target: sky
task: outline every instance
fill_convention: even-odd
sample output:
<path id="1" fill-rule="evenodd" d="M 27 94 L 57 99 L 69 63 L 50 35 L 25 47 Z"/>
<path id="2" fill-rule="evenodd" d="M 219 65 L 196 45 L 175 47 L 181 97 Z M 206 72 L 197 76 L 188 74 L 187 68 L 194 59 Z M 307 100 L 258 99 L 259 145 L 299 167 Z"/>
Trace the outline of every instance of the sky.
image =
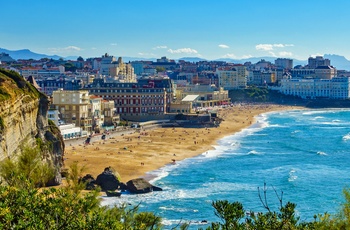
<path id="1" fill-rule="evenodd" d="M 0 13 L 1 17 L 0 32 L 0 48 L 12 50 L 29 49 L 34 52 L 51 55 L 68 56 L 99 57 L 106 53 L 117 57 L 121 56 L 147 58 L 158 58 L 165 56 L 171 59 L 186 57 L 198 57 L 210 60 L 222 58 L 243 59 L 241 58 L 270 56 L 305 60 L 311 56 L 330 54 L 338 54 L 350 59 L 350 23 L 350 1 L 345 0 L 231 0 L 88 0 L 0 0 Z"/>

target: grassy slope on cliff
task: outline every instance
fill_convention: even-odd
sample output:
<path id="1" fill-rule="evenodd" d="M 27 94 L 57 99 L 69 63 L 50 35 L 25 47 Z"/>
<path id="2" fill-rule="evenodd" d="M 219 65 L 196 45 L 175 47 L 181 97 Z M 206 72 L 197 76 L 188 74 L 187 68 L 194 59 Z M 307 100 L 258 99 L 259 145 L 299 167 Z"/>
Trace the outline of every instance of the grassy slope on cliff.
<path id="1" fill-rule="evenodd" d="M 0 102 L 2 102 L 8 100 L 14 100 L 19 97 L 24 95 L 28 95 L 30 98 L 35 99 L 41 97 L 42 95 L 35 87 L 28 82 L 21 76 L 17 73 L 13 71 L 10 71 L 3 69 L 0 68 Z"/>

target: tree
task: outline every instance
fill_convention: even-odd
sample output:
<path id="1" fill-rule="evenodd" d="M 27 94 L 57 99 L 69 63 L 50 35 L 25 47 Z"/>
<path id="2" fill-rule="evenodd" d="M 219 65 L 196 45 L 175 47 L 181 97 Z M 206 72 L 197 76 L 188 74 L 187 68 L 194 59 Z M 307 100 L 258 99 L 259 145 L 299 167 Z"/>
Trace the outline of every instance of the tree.
<path id="1" fill-rule="evenodd" d="M 68 71 L 75 72 L 77 68 L 72 64 L 72 63 L 68 62 L 64 64 L 65 70 Z"/>
<path id="2" fill-rule="evenodd" d="M 283 206 L 283 191 L 279 196 L 274 188 L 274 190 L 279 201 L 280 205 L 278 211 L 274 211 L 268 206 L 266 197 L 267 191 L 266 183 L 261 191 L 259 187 L 259 198 L 263 206 L 268 212 L 252 212 L 254 211 L 247 212 L 243 209 L 243 205 L 238 202 L 231 203 L 226 200 L 222 201 L 216 201 L 211 204 L 215 210 L 215 215 L 221 219 L 221 222 L 214 222 L 206 230 L 215 230 L 248 229 L 246 230 L 253 229 L 328 229 L 322 226 L 328 226 L 329 219 L 323 219 L 322 223 L 315 218 L 315 220 L 311 222 L 300 222 L 299 217 L 296 217 L 295 212 L 296 204 L 288 202 Z"/>
<path id="3" fill-rule="evenodd" d="M 156 67 L 156 69 L 157 73 L 162 72 L 164 72 L 166 69 L 163 67 Z"/>
<path id="4" fill-rule="evenodd" d="M 68 177 L 70 181 L 66 187 L 56 188 L 47 188 L 40 190 L 31 186 L 7 186 L 0 186 L 0 229 L 51 229 L 55 230 L 62 229 L 123 229 L 127 230 L 138 229 L 142 229 L 146 230 L 151 229 L 161 229 L 161 218 L 149 212 L 138 212 L 138 206 L 129 208 L 125 204 L 118 207 L 108 207 L 100 205 L 99 194 L 99 189 L 88 193 L 82 193 L 82 186 L 78 179 L 78 175 L 82 172 L 82 169 L 76 164 L 71 167 Z M 32 181 L 27 180 L 28 183 Z"/>
<path id="5" fill-rule="evenodd" d="M 44 160 L 42 153 L 39 146 L 34 148 L 24 147 L 21 154 L 15 162 L 13 159 L 8 158 L 0 163 L 0 175 L 5 181 L 8 185 L 17 187 L 21 188 L 32 187 L 37 187 L 44 186 L 48 181 L 54 177 L 54 167 Z"/>

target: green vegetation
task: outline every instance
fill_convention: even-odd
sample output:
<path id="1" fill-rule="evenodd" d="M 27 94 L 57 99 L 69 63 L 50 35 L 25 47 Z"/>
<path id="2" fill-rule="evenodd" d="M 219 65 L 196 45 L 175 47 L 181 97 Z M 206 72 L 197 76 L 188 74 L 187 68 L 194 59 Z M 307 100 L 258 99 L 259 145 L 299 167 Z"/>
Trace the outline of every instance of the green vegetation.
<path id="1" fill-rule="evenodd" d="M 19 157 L 18 163 L 8 160 L 1 164 L 0 172 L 2 176 L 8 184 L 8 186 L 0 185 L 0 229 L 107 229 L 161 229 L 161 218 L 149 212 L 138 212 L 138 207 L 127 207 L 125 204 L 120 207 L 101 207 L 98 197 L 99 195 L 99 189 L 85 194 L 80 191 L 86 186 L 78 181 L 84 169 L 75 164 L 70 168 L 67 180 L 68 186 L 60 188 L 48 188 L 40 190 L 36 188 L 38 184 L 37 177 L 37 172 L 42 171 L 42 166 L 39 162 L 39 157 L 36 155 L 38 150 L 27 150 Z M 45 175 L 40 174 L 41 177 Z"/>
<path id="2" fill-rule="evenodd" d="M 128 121 L 120 121 L 118 125 L 119 126 L 128 126 Z"/>
<path id="3" fill-rule="evenodd" d="M 4 121 L 2 117 L 0 117 L 0 135 L 2 133 L 5 127 Z"/>
<path id="4" fill-rule="evenodd" d="M 160 229 L 160 218 L 151 213 L 143 212 L 138 213 L 138 208 L 127 208 L 126 206 L 107 208 L 109 207 L 101 207 L 96 193 L 88 193 L 84 195 L 74 192 L 69 188 L 51 188 L 40 191 L 36 189 L 20 189 L 13 187 L 0 186 L 0 223 L 0 229 L 95 229 Z"/>
<path id="5" fill-rule="evenodd" d="M 24 78 L 14 71 L 10 71 L 0 68 L 0 102 L 3 101 L 13 99 L 17 99 L 18 95 L 19 96 L 25 95 L 29 97 L 24 99 L 28 102 L 28 100 L 37 98 L 44 97 L 44 95 L 38 91 L 35 87 L 25 80 Z"/>
<path id="6" fill-rule="evenodd" d="M 157 73 L 166 71 L 167 70 L 163 67 L 156 67 L 156 69 Z"/>
<path id="7" fill-rule="evenodd" d="M 1 162 L 0 167 L 0 176 L 7 184 L 11 186 L 15 186 L 19 188 L 26 188 L 29 186 L 36 187 L 40 187 L 45 185 L 48 181 L 54 177 L 54 167 L 44 162 L 42 154 L 40 147 L 34 148 L 24 147 L 20 156 L 15 160 L 8 158 Z"/>
<path id="8" fill-rule="evenodd" d="M 243 101 L 250 102 L 264 102 L 268 100 L 269 96 L 269 92 L 267 88 L 259 88 L 255 86 L 252 86 L 245 89 L 230 90 L 229 93 L 229 98 L 230 96 L 232 102 L 239 102 Z"/>
<path id="9" fill-rule="evenodd" d="M 66 62 L 64 65 L 66 71 L 68 71 L 75 72 L 77 68 L 78 67 L 73 66 L 75 65 L 69 62 Z"/>

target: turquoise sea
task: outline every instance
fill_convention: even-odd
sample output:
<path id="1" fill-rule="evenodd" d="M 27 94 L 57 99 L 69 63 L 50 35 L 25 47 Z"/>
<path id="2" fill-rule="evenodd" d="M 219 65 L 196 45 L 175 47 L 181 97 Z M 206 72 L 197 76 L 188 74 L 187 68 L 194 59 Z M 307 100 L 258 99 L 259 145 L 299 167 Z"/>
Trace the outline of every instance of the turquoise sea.
<path id="1" fill-rule="evenodd" d="M 214 214 L 214 210 L 211 205 L 212 201 L 222 199 L 241 202 L 246 210 L 265 211 L 260 203 L 258 195 L 258 187 L 263 187 L 265 182 L 268 189 L 268 204 L 276 211 L 278 206 L 278 201 L 273 188 L 279 193 L 283 191 L 283 203 L 289 201 L 297 204 L 296 211 L 302 220 L 312 220 L 314 214 L 327 212 L 332 213 L 337 212 L 343 199 L 342 189 L 350 185 L 350 109 L 323 109 L 321 110 L 297 110 L 268 113 L 258 116 L 256 123 L 240 132 L 219 140 L 214 150 L 209 151 L 197 157 L 181 161 L 174 165 L 170 165 L 149 173 L 156 176 L 152 183 L 163 188 L 164 191 L 141 195 L 131 195 L 125 194 L 120 198 L 103 197 L 102 205 L 113 205 L 125 202 L 132 205 L 140 204 L 141 211 L 152 211 L 163 218 L 164 229 L 170 229 L 175 226 L 181 221 L 191 222 L 190 230 L 207 226 L 200 221 L 218 221 Z"/>

